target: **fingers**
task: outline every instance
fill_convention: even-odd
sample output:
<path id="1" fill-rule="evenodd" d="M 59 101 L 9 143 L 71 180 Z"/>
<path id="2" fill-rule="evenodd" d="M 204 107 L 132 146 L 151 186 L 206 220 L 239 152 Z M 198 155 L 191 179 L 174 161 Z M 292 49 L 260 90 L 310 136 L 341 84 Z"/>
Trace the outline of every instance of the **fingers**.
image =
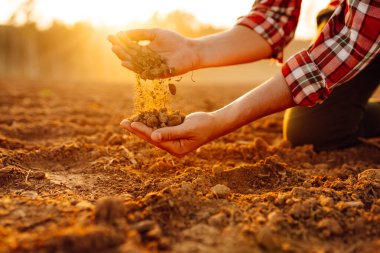
<path id="1" fill-rule="evenodd" d="M 134 70 L 133 64 L 129 61 L 122 61 L 122 66 L 123 66 L 131 70 Z"/>
<path id="2" fill-rule="evenodd" d="M 114 45 L 113 47 L 112 45 L 112 50 L 121 61 L 131 61 L 131 57 L 130 56 L 125 50 L 118 46 Z"/>
<path id="3" fill-rule="evenodd" d="M 120 124 L 120 126 L 139 137 L 139 138 L 143 139 L 148 142 L 160 148 L 161 148 L 159 144 L 155 142 L 150 139 L 150 134 L 154 131 L 150 128 L 139 122 L 134 122 L 130 123 L 128 120 L 124 119 Z"/>
<path id="4" fill-rule="evenodd" d="M 180 139 L 186 139 L 185 131 L 184 130 L 181 126 L 176 126 L 172 127 L 169 127 L 161 128 L 152 132 L 151 137 L 151 139 L 157 142 L 161 142 L 172 141 Z"/>
<path id="5" fill-rule="evenodd" d="M 127 32 L 119 32 L 117 35 L 117 36 L 124 44 L 125 45 L 130 49 L 135 50 L 140 50 L 140 46 L 138 45 L 136 44 L 138 43 L 131 41 L 133 40 L 130 40 L 126 33 Z"/>
<path id="6" fill-rule="evenodd" d="M 134 30 L 129 30 L 125 32 L 125 35 L 130 39 L 134 41 L 148 40 L 151 41 L 155 39 L 157 30 L 155 29 L 132 29 Z"/>
<path id="7" fill-rule="evenodd" d="M 114 35 L 108 35 L 107 40 L 108 38 L 108 41 L 112 43 L 112 44 L 120 47 L 123 48 L 124 46 L 123 42 L 116 36 Z"/>
<path id="8" fill-rule="evenodd" d="M 181 142 L 180 140 L 164 142 L 157 142 L 151 139 L 151 135 L 153 131 L 152 129 L 143 124 L 139 122 L 133 122 L 131 123 L 127 120 L 123 120 L 120 124 L 120 126 L 139 137 L 140 138 L 161 149 L 162 149 L 179 158 L 184 156 L 185 153 L 181 152 Z"/>

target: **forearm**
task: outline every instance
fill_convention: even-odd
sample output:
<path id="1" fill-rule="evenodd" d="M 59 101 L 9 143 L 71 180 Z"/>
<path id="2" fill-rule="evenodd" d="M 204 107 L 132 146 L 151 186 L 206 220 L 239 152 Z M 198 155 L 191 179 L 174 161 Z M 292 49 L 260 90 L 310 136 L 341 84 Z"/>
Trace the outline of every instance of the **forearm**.
<path id="1" fill-rule="evenodd" d="M 226 106 L 212 113 L 214 117 L 216 126 L 214 139 L 233 131 L 248 123 L 260 118 L 282 110 L 286 109 L 295 105 L 289 88 L 284 79 L 281 73 L 279 73 L 273 78 L 267 81 Z"/>
<path id="2" fill-rule="evenodd" d="M 224 66 L 245 63 L 255 61 L 266 58 L 269 58 L 272 54 L 272 50 L 268 42 L 253 30 L 243 26 L 238 25 L 227 31 L 195 39 L 190 39 L 190 44 L 194 51 L 196 56 L 196 60 L 194 64 L 194 69 L 204 68 L 209 67 Z"/>

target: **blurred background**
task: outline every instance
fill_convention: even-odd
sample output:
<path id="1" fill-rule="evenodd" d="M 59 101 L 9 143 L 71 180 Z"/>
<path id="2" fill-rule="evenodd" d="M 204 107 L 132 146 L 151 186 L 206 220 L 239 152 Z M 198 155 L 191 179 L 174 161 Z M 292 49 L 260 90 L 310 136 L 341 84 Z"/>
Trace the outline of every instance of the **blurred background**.
<path id="1" fill-rule="evenodd" d="M 171 29 L 177 31 L 186 36 L 196 37 L 222 31 L 234 25 L 237 18 L 249 12 L 253 0 L 232 1 L 228 0 L 140 0 L 136 1 L 122 0 L 0 0 L 0 80 L 33 80 L 56 81 L 115 82 L 129 82 L 134 80 L 134 74 L 130 71 L 121 67 L 120 63 L 110 50 L 110 46 L 106 38 L 108 34 L 112 34 L 125 29 L 158 27 Z M 221 83 L 245 84 L 255 82 L 260 82 L 269 77 L 279 68 L 274 61 L 266 60 L 257 63 L 195 71 L 184 76 L 184 80 L 189 82 L 191 74 L 196 82 L 208 84 Z M 302 4 L 302 12 L 294 41 L 288 47 L 285 52 L 286 58 L 301 48 L 305 48 L 315 35 L 316 29 L 315 18 L 318 11 L 328 4 L 328 0 L 315 1 L 311 0 L 304 0 Z"/>

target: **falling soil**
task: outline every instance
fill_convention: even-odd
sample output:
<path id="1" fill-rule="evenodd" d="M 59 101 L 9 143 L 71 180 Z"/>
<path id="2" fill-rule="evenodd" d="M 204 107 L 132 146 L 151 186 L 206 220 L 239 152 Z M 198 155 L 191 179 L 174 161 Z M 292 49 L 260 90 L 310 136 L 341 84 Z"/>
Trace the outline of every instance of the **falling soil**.
<path id="1" fill-rule="evenodd" d="M 167 126 L 173 126 L 181 124 L 184 120 L 184 118 L 180 113 L 171 111 L 169 105 L 171 95 L 176 95 L 176 86 L 171 81 L 171 79 L 163 79 L 163 77 L 167 76 L 176 70 L 170 69 L 163 58 L 158 54 L 146 46 L 141 46 L 135 42 L 129 47 L 133 47 L 134 53 L 131 60 L 133 66 L 137 74 L 136 77 L 135 98 L 134 107 L 135 115 L 130 118 L 130 121 L 135 122 L 141 122 L 155 129 Z"/>
<path id="2" fill-rule="evenodd" d="M 125 92 L 126 86 L 109 83 L 100 84 L 0 82 L 0 253 L 49 252 L 125 252 L 209 253 L 292 252 L 380 252 L 380 149 L 369 143 L 342 150 L 316 153 L 311 146 L 292 147 L 281 139 L 283 113 L 279 113 L 257 121 L 206 145 L 181 159 L 177 159 L 119 128 L 119 122 L 133 105 L 133 97 Z M 185 112 L 215 110 L 250 89 L 244 86 L 202 86 L 183 85 L 173 104 Z M 371 143 L 380 141 L 372 138 Z"/>

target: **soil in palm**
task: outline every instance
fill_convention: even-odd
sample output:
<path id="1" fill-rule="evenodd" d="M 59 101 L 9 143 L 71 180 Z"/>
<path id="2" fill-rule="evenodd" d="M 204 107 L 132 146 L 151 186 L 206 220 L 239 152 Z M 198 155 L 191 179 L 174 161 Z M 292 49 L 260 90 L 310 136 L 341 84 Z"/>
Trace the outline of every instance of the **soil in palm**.
<path id="1" fill-rule="evenodd" d="M 169 68 L 164 58 L 146 46 L 141 46 L 136 43 L 133 45 L 135 53 L 131 60 L 133 66 L 136 72 L 136 82 L 134 108 L 135 114 L 130 119 L 131 122 L 141 122 L 148 126 L 156 129 L 162 127 L 180 125 L 184 120 L 184 115 L 177 111 L 172 111 L 169 106 L 171 96 L 176 94 L 176 86 L 172 83 L 170 78 L 167 79 L 163 78 L 174 72 L 174 69 Z"/>

